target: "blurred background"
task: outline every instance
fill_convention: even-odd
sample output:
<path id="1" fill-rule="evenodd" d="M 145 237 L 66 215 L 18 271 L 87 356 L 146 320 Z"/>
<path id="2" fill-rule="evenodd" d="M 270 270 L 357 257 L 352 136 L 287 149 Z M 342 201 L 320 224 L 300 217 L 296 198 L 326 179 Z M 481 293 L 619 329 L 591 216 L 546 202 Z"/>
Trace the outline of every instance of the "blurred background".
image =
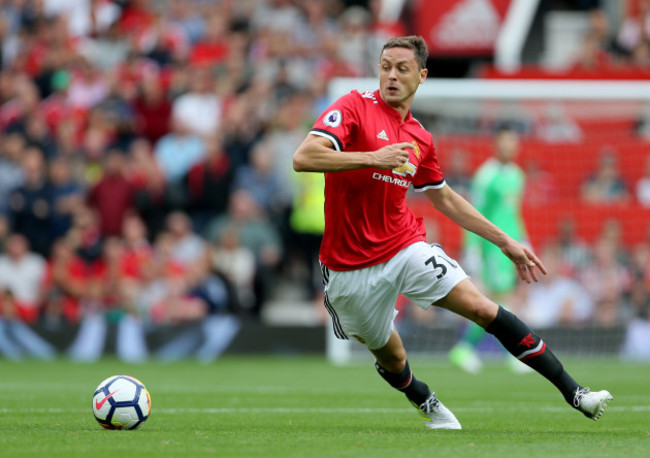
<path id="1" fill-rule="evenodd" d="M 417 97 L 413 114 L 432 132 L 448 184 L 471 200 L 475 171 L 502 148 L 495 139 L 505 125 L 511 133 L 509 153 L 525 178 L 516 202 L 523 216 L 523 239 L 531 243 L 551 272 L 538 286 L 513 286 L 505 301 L 562 352 L 650 360 L 650 85 L 650 1 L 646 0 L 419 0 L 0 0 L 0 356 L 9 359 L 66 357 L 78 361 L 93 361 L 108 353 L 130 362 L 195 358 L 208 363 L 226 353 L 324 353 L 330 348 L 317 254 L 323 229 L 323 175 L 293 173 L 291 156 L 320 113 L 341 93 L 373 86 L 381 47 L 392 36 L 420 34 L 429 42 L 429 78 Z M 464 329 L 464 322 L 437 309 L 423 313 L 401 297 L 398 320 L 409 349 L 431 353 L 447 353 Z M 428 222 L 430 240 L 442 243 L 450 256 L 460 260 L 483 288 L 491 289 L 480 273 L 485 260 L 468 246 L 465 234 L 413 194 L 410 205 Z M 482 351 L 494 351 L 494 343 L 487 342 Z M 535 82 L 518 92 L 519 82 Z"/>

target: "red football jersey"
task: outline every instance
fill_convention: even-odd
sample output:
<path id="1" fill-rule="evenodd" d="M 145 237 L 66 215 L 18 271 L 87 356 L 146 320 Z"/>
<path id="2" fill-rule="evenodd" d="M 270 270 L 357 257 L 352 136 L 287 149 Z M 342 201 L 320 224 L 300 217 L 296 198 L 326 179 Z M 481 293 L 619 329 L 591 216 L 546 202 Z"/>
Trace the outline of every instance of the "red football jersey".
<path id="1" fill-rule="evenodd" d="M 382 100 L 378 91 L 361 93 L 354 91 L 340 98 L 321 115 L 309 133 L 330 139 L 338 151 L 371 152 L 393 143 L 406 142 L 413 144 L 408 161 L 404 166 L 390 170 L 369 168 L 329 173 L 325 173 L 325 229 L 320 252 L 320 261 L 331 270 L 353 270 L 378 264 L 389 259 L 406 246 L 426 239 L 426 232 L 422 218 L 417 218 L 406 204 L 407 191 L 412 183 L 416 191 L 445 186 L 444 177 L 439 167 L 431 134 L 409 113 L 406 119 L 402 122 L 401 115 Z"/>

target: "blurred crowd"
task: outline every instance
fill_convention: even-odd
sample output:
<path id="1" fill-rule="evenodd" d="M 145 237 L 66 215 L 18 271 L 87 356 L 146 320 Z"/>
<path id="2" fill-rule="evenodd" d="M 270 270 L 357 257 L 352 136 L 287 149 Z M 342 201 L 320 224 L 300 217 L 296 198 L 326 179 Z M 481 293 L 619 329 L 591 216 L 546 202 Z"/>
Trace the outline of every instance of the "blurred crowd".
<path id="1" fill-rule="evenodd" d="M 93 320 L 98 316 L 130 317 L 151 324 L 186 323 L 226 316 L 258 317 L 280 280 L 288 277 L 300 284 L 307 301 L 319 304 L 320 286 L 316 257 L 324 225 L 322 210 L 323 175 L 292 173 L 292 154 L 329 101 L 325 95 L 330 78 L 374 76 L 381 46 L 388 38 L 409 32 L 401 21 L 388 22 L 380 16 L 381 1 L 265 0 L 0 0 L 0 299 L 2 319 L 55 328 L 63 323 L 83 324 L 76 350 L 82 359 L 103 328 Z M 631 24 L 620 30 L 619 45 L 641 60 L 650 30 Z M 12 330 L 36 354 L 47 355 L 50 351 L 21 328 Z M 649 277 L 647 251 L 634 253 L 633 260 Z M 611 262 L 611 250 L 594 248 L 594 259 Z M 126 322 L 125 332 L 137 343 L 142 331 Z M 628 273 L 620 273 L 629 295 L 633 284 Z M 134 342 L 135 359 L 145 354 Z M 591 285 L 603 288 L 596 273 Z"/>
<path id="2" fill-rule="evenodd" d="M 324 225 L 322 210 L 323 175 L 293 175 L 292 154 L 326 103 L 326 84 L 334 76 L 371 76 L 382 42 L 403 30 L 401 24 L 379 21 L 379 1 L 365 2 L 365 6 L 320 0 L 219 1 L 3 0 L 0 4 L 1 68 L 0 75 L 0 275 L 3 293 L 1 314 L 30 323 L 78 323 L 86 311 L 101 309 L 141 316 L 156 323 L 178 323 L 213 314 L 235 312 L 257 317 L 279 275 L 298 275 L 308 298 L 318 299 L 319 283 L 314 265 Z"/>
<path id="3" fill-rule="evenodd" d="M 623 67 L 642 70 L 650 70 L 650 1 L 646 0 L 622 2 L 620 8 L 624 8 L 625 10 L 620 24 L 614 24 L 604 9 L 598 6 L 600 2 L 594 2 L 589 11 L 589 27 L 583 38 L 582 45 L 579 52 L 575 57 L 572 69 L 594 71 L 607 71 Z"/>

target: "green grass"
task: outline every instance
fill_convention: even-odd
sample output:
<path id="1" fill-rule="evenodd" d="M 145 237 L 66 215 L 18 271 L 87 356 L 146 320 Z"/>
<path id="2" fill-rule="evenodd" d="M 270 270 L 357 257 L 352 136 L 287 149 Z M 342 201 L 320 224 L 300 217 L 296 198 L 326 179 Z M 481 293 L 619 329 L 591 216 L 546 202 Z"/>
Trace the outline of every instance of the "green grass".
<path id="1" fill-rule="evenodd" d="M 440 362 L 411 361 L 417 376 L 428 382 L 463 424 L 463 431 L 428 431 L 403 396 L 388 387 L 369 364 L 333 368 L 320 358 L 277 357 L 243 358 L 228 357 L 208 366 L 194 363 L 127 365 L 113 360 L 87 365 L 59 361 L 50 363 L 0 361 L 0 456 L 13 457 L 27 456 L 68 457 L 86 456 L 135 457 L 259 456 L 406 457 L 480 456 L 509 457 L 650 456 L 650 367 L 603 360 L 565 362 L 574 377 L 596 389 L 608 388 L 616 398 L 600 421 L 594 423 L 566 405 L 551 384 L 535 374 L 514 375 L 500 365 L 489 365 L 481 375 L 468 376 Z M 151 393 L 153 407 L 151 417 L 138 431 L 105 431 L 94 421 L 91 408 L 92 393 L 102 379 L 117 373 L 131 374 L 144 382 Z"/>

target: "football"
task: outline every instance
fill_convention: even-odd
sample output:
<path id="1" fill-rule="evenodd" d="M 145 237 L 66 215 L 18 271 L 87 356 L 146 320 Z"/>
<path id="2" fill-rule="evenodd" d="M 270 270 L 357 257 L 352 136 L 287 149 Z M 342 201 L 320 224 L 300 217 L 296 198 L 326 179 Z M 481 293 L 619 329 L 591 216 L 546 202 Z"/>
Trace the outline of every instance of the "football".
<path id="1" fill-rule="evenodd" d="M 106 379 L 99 384 L 93 396 L 92 407 L 95 418 L 101 426 L 107 429 L 124 429 L 131 430 L 137 428 L 148 419 L 151 411 L 151 396 L 143 384 L 135 378 L 127 375 L 116 375 Z"/>

